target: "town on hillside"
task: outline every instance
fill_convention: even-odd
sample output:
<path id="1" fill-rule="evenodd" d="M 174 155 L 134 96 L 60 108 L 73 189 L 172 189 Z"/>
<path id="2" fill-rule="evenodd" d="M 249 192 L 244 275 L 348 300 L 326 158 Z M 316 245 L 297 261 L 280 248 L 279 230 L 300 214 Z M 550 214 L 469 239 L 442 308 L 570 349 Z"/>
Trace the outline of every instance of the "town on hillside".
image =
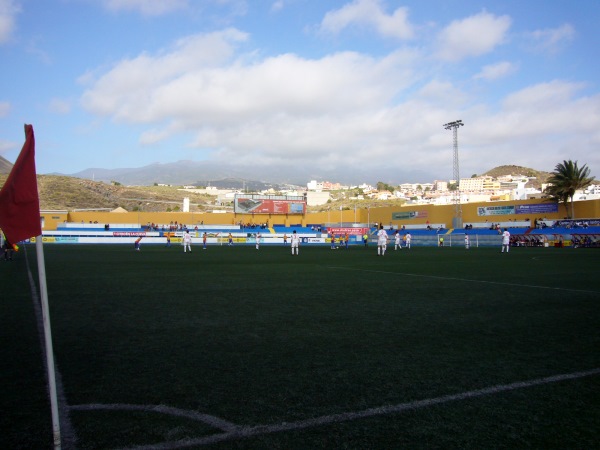
<path id="1" fill-rule="evenodd" d="M 436 180 L 432 183 L 403 183 L 395 187 L 381 182 L 376 187 L 365 183 L 358 185 L 345 185 L 335 182 L 310 180 L 303 189 L 299 187 L 277 191 L 271 188 L 258 193 L 268 195 L 282 194 L 292 196 L 304 196 L 308 206 L 318 206 L 342 198 L 349 200 L 371 200 L 375 201 L 402 200 L 407 204 L 422 205 L 426 204 L 437 205 L 448 205 L 456 203 L 458 193 L 460 203 L 473 203 L 537 199 L 545 197 L 544 191 L 548 188 L 548 183 L 541 183 L 539 188 L 531 187 L 534 177 L 516 174 L 494 177 L 486 175 L 460 179 L 458 186 L 455 180 L 444 181 Z M 242 193 L 236 189 L 222 189 L 210 186 L 200 189 L 195 186 L 183 186 L 184 189 L 217 197 L 217 204 L 225 205 L 232 202 L 236 194 Z M 576 191 L 573 201 L 600 199 L 600 184 L 592 184 L 584 189 Z"/>

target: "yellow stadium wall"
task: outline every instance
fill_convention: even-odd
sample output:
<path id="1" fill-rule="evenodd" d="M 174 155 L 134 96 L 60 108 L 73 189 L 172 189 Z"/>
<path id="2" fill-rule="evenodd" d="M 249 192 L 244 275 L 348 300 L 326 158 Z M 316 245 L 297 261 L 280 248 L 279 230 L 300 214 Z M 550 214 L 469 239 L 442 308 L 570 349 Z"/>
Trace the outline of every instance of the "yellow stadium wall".
<path id="1" fill-rule="evenodd" d="M 386 226 L 419 225 L 428 222 L 434 224 L 442 223 L 450 229 L 454 212 L 454 205 L 412 205 L 407 206 L 373 207 L 366 209 L 331 210 L 326 212 L 308 213 L 304 216 L 298 215 L 211 213 L 155 212 L 100 212 L 88 211 L 64 212 L 41 211 L 44 218 L 44 230 L 54 230 L 62 222 L 110 224 L 142 224 L 153 223 L 166 226 L 172 222 L 181 223 L 191 227 L 202 224 L 209 225 L 229 225 L 241 223 L 279 225 L 289 226 L 298 224 L 305 226 L 313 224 L 362 223 L 380 223 Z M 530 200 L 487 203 L 483 202 L 462 204 L 463 224 L 488 222 L 503 222 L 529 219 L 532 223 L 537 217 L 525 217 L 521 215 L 477 216 L 477 208 L 483 206 L 506 206 L 526 204 L 548 204 L 542 200 Z M 575 201 L 575 218 L 600 218 L 600 200 Z M 551 220 L 562 219 L 567 216 L 565 208 L 561 203 L 557 213 L 544 213 L 544 218 Z M 394 213 L 406 214 L 410 212 L 419 214 L 416 218 L 397 220 L 392 219 Z"/>
<path id="2" fill-rule="evenodd" d="M 59 223 L 68 222 L 68 211 L 40 211 L 40 215 L 42 219 L 42 230 L 56 230 Z"/>

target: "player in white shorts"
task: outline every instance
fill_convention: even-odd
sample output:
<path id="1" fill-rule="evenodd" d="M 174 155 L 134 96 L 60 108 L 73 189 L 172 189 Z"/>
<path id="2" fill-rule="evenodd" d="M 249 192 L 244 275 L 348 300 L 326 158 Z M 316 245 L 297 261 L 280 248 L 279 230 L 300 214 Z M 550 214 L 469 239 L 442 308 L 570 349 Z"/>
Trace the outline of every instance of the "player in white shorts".
<path id="1" fill-rule="evenodd" d="M 183 240 L 184 254 L 188 249 L 190 253 L 192 251 L 191 246 L 192 240 L 191 236 L 188 231 L 186 231 L 183 237 Z"/>
<path id="2" fill-rule="evenodd" d="M 291 236 L 291 252 L 293 256 L 294 254 L 294 250 L 296 255 L 300 254 L 299 253 L 299 243 L 300 239 L 296 232 L 296 230 L 294 230 Z"/>
<path id="3" fill-rule="evenodd" d="M 377 254 L 383 256 L 385 253 L 387 247 L 388 237 L 387 232 L 384 230 L 383 225 L 380 225 L 380 229 L 377 233 Z"/>
<path id="4" fill-rule="evenodd" d="M 399 231 L 396 231 L 395 236 L 395 250 L 399 249 L 398 248 L 402 249 L 401 240 L 401 239 Z"/>
<path id="5" fill-rule="evenodd" d="M 502 247 L 501 252 L 505 252 L 505 248 L 507 253 L 508 253 L 510 248 L 510 232 L 505 228 L 503 233 L 502 234 Z"/>

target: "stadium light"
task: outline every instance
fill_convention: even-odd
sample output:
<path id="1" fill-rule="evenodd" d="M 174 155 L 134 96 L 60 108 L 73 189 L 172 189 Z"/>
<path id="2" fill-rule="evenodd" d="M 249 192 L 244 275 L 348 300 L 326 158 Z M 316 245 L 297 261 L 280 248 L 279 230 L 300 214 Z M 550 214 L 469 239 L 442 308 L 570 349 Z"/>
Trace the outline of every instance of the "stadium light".
<path id="1" fill-rule="evenodd" d="M 458 145 L 458 133 L 457 131 L 459 127 L 464 126 L 463 120 L 455 120 L 457 121 L 450 122 L 443 125 L 446 130 L 453 130 L 453 176 L 456 184 L 456 188 L 453 192 L 453 197 L 455 208 L 455 212 L 453 220 L 453 228 L 462 228 L 462 214 L 460 194 L 460 181 L 459 168 Z"/>

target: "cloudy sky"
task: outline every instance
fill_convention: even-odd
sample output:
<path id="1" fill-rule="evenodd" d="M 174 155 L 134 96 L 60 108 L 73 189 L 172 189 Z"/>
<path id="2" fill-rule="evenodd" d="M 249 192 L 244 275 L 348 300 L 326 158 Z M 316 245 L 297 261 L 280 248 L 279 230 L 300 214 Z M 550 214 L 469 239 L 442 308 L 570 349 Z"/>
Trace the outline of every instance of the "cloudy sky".
<path id="1" fill-rule="evenodd" d="M 213 160 L 247 167 L 250 173 L 253 166 L 335 168 L 348 174 L 359 167 L 373 172 L 372 183 L 382 168 L 393 169 L 398 178 L 388 182 L 427 182 L 452 178 L 452 132 L 444 129 L 443 124 L 460 119 L 465 124 L 458 132 L 461 177 L 482 173 L 498 165 L 515 164 L 552 172 L 556 164 L 570 158 L 588 166 L 594 175 L 600 175 L 600 9 L 598 0 L 347 0 L 0 0 L 0 154 L 13 163 L 24 141 L 23 123 L 34 124 L 38 173 L 73 173 L 89 168 L 139 167 L 155 162 Z"/>

